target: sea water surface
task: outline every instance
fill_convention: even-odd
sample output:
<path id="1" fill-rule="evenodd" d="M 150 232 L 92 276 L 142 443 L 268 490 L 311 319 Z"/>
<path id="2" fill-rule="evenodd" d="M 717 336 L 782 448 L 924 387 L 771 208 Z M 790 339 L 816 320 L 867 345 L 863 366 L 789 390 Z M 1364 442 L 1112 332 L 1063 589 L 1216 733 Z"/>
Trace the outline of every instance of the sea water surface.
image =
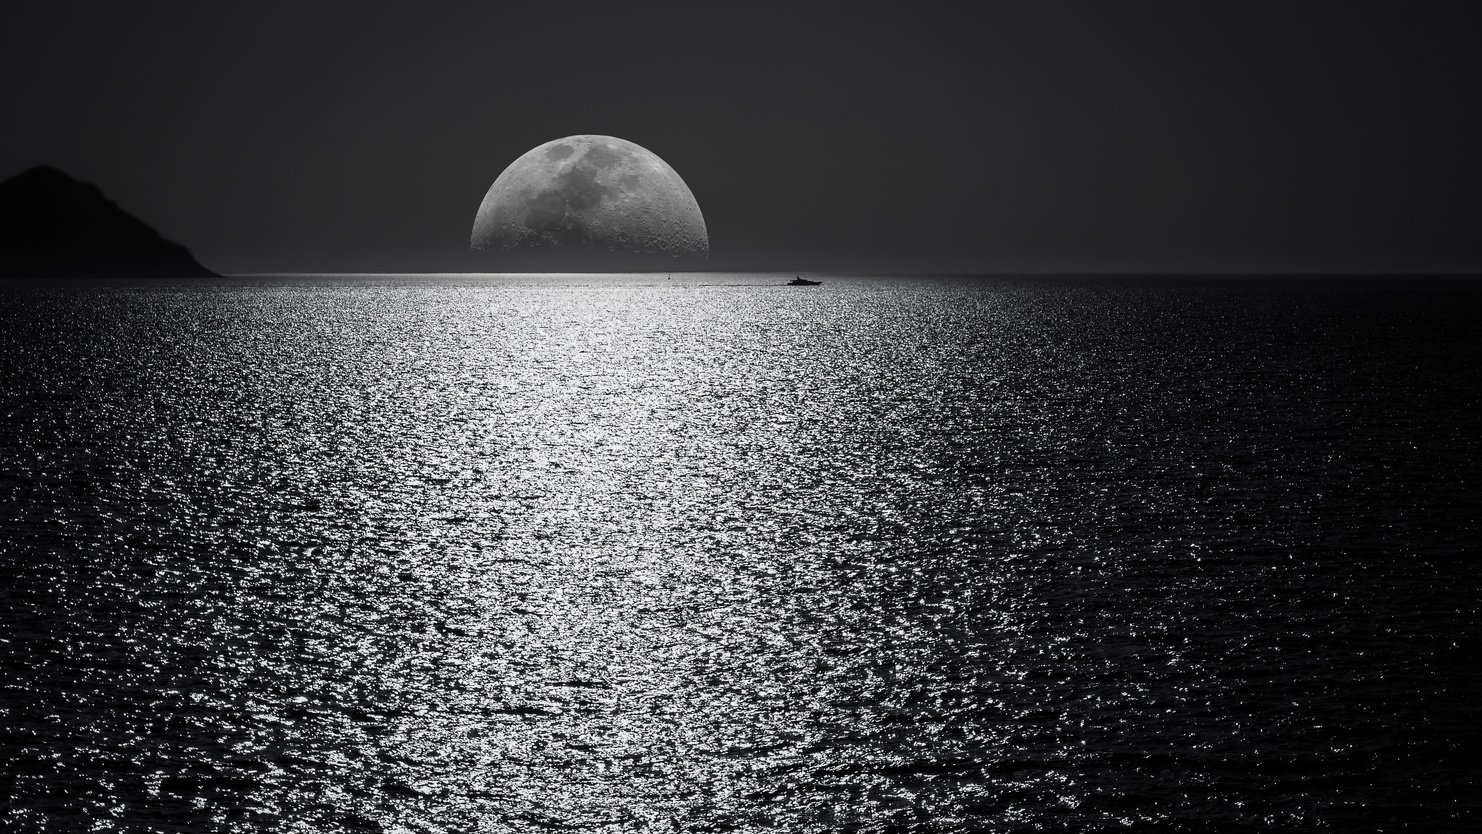
<path id="1" fill-rule="evenodd" d="M 59 285 L 0 293 L 0 827 L 8 831 L 316 832 L 744 831 L 1471 830 L 1480 822 L 1479 511 L 1482 370 L 1471 354 L 1482 335 L 1478 287 L 1438 281 L 1094 282 L 829 277 L 816 289 L 783 288 L 784 275 L 325 277 Z"/>

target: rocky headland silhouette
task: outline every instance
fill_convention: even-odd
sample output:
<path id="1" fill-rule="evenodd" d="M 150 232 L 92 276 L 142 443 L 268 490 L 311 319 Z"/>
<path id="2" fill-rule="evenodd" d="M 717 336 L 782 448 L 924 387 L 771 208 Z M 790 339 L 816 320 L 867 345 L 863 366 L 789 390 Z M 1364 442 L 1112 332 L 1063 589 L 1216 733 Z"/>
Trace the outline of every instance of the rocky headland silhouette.
<path id="1" fill-rule="evenodd" d="M 120 208 L 95 185 L 77 180 L 57 168 L 39 165 L 0 183 L 0 275 L 9 278 L 42 277 L 216 277 L 216 273 L 201 265 L 184 246 L 162 237 L 155 229 Z"/>

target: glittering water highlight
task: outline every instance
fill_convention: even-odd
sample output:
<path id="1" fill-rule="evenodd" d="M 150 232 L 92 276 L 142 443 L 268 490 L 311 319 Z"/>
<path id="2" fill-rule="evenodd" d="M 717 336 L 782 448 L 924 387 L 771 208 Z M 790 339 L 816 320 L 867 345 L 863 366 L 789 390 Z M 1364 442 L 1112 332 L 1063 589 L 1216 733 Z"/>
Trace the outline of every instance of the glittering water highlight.
<path id="1" fill-rule="evenodd" d="M 1454 286 L 1111 286 L 842 277 L 799 291 L 768 275 L 675 277 L 343 278 L 86 286 L 10 291 L 0 315 L 0 638 L 0 817 L 14 830 L 182 831 L 903 830 L 1091 830 L 1157 822 L 1287 828 L 1396 824 L 1463 831 L 1476 816 L 1477 670 L 1464 649 L 1477 634 L 1478 369 L 1456 351 L 1476 339 L 1477 293 Z"/>

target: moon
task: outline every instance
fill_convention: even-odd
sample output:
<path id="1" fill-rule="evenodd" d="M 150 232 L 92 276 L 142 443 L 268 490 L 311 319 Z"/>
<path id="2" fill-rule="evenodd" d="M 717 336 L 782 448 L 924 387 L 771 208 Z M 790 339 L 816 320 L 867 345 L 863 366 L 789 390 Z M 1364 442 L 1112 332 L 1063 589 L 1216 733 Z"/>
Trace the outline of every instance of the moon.
<path id="1" fill-rule="evenodd" d="M 695 197 L 676 171 L 650 150 L 620 138 L 601 135 L 575 135 L 547 142 L 525 153 L 508 166 L 488 189 L 475 219 L 469 245 L 474 252 L 516 255 L 616 256 L 655 259 L 695 259 L 709 256 L 708 230 Z"/>

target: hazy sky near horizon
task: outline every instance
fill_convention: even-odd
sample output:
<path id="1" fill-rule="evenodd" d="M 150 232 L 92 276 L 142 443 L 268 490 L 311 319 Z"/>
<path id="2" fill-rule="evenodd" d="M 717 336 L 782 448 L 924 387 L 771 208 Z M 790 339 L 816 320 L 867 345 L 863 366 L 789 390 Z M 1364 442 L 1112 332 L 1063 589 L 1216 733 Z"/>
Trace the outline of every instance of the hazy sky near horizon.
<path id="1" fill-rule="evenodd" d="M 8 112 L 0 136 L 0 178 L 45 162 L 88 180 L 219 271 L 428 271 L 478 268 L 466 253 L 472 218 L 490 182 L 521 153 L 548 140 L 576 133 L 614 134 L 654 150 L 682 175 L 702 206 L 716 268 L 981 270 L 1481 270 L 1482 119 L 1475 105 L 1479 63 L 1465 4 L 1325 2 L 1033 2 L 966 4 L 443 3 L 35 4 L 8 10 L 0 35 L 0 89 Z"/>

